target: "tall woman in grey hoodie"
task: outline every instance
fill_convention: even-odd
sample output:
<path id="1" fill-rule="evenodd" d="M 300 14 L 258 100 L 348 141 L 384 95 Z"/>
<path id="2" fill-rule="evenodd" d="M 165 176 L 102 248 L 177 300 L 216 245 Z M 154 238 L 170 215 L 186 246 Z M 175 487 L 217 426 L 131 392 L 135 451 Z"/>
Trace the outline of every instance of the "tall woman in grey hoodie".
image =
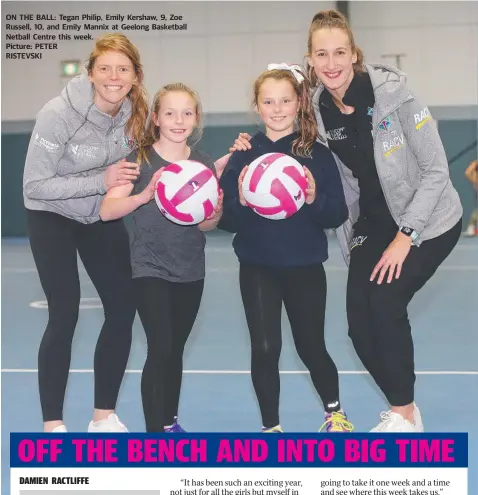
<path id="1" fill-rule="evenodd" d="M 365 65 L 345 17 L 337 11 L 321 11 L 314 16 L 309 30 L 308 45 L 309 76 L 318 86 L 313 98 L 320 133 L 339 159 L 343 185 L 350 213 L 348 221 L 338 229 L 337 234 L 349 268 L 347 292 L 347 311 L 350 337 L 360 359 L 386 397 L 392 409 L 381 414 L 381 422 L 371 431 L 390 432 L 422 432 L 424 428 L 420 412 L 414 401 L 414 348 L 407 307 L 416 292 L 422 288 L 454 248 L 460 236 L 463 210 L 459 197 L 450 180 L 447 159 L 436 125 L 427 109 L 409 89 L 404 73 L 393 67 L 382 65 Z"/>
<path id="2" fill-rule="evenodd" d="M 105 193 L 114 186 L 127 184 L 138 176 L 137 165 L 124 161 L 141 138 L 145 124 L 148 108 L 143 82 L 143 72 L 137 48 L 124 35 L 110 34 L 99 38 L 87 62 L 87 75 L 77 77 L 70 81 L 60 95 L 49 102 L 39 112 L 29 146 L 25 165 L 23 186 L 31 249 L 48 303 L 49 321 L 41 342 L 38 360 L 40 397 L 45 431 L 66 432 L 63 420 L 63 405 L 70 365 L 72 341 L 78 317 L 80 300 L 80 286 L 77 261 L 79 255 L 102 301 L 105 319 L 97 344 L 94 358 L 95 386 L 93 419 L 88 428 L 89 432 L 127 431 L 114 412 L 119 390 L 129 356 L 135 308 L 131 291 L 131 272 L 128 236 L 122 221 L 103 223 L 99 216 L 100 205 Z"/>
<path id="3" fill-rule="evenodd" d="M 320 137 L 336 155 L 350 217 L 336 232 L 346 261 L 349 266 L 347 290 L 347 313 L 350 337 L 360 359 L 384 394 L 391 407 L 389 411 L 382 413 L 380 423 L 371 431 L 390 432 L 422 432 L 423 426 L 420 412 L 414 401 L 414 349 L 407 308 L 415 293 L 423 287 L 450 253 L 458 241 L 461 230 L 462 207 L 459 197 L 450 180 L 447 159 L 436 125 L 429 113 L 407 86 L 405 74 L 393 67 L 382 65 L 366 65 L 345 17 L 337 11 L 330 10 L 316 13 L 309 29 L 308 44 L 309 77 L 316 88 L 313 99 Z M 233 149 L 247 149 L 250 145 L 243 134 L 236 142 Z"/>

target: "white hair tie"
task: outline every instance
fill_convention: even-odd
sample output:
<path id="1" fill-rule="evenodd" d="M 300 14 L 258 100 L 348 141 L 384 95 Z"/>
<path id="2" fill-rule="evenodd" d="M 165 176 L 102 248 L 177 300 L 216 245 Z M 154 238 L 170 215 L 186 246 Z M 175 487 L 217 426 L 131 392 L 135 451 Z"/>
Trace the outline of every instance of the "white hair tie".
<path id="1" fill-rule="evenodd" d="M 282 70 L 286 70 L 291 71 L 294 76 L 299 84 L 303 81 L 305 80 L 304 79 L 303 75 L 299 72 L 302 68 L 298 65 L 289 65 L 285 63 L 280 63 L 282 64 L 269 64 L 268 66 L 268 70 L 276 70 L 274 69 Z"/>

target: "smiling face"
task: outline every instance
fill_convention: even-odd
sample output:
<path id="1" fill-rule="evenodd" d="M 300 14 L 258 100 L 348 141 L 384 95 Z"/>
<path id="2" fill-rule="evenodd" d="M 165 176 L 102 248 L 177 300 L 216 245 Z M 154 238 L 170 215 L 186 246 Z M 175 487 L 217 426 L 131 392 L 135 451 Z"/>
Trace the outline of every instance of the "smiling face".
<path id="1" fill-rule="evenodd" d="M 154 114 L 153 118 L 155 125 L 159 127 L 161 139 L 166 139 L 175 143 L 184 143 L 193 132 L 198 123 L 196 100 L 187 91 L 168 91 L 159 98 L 159 107 Z"/>
<path id="2" fill-rule="evenodd" d="M 108 114 L 113 115 L 118 111 L 131 89 L 136 80 L 136 76 L 133 64 L 129 58 L 123 53 L 115 51 L 109 51 L 97 57 L 88 78 L 93 83 L 95 90 L 94 102 L 101 111 Z"/>
<path id="3" fill-rule="evenodd" d="M 256 105 L 259 113 L 266 127 L 266 135 L 274 141 L 290 134 L 294 131 L 294 124 L 299 106 L 298 96 L 290 81 L 285 78 L 278 79 L 268 76 L 260 85 L 256 101 Z"/>
<path id="4" fill-rule="evenodd" d="M 309 63 L 314 69 L 315 74 L 326 88 L 331 92 L 338 93 L 337 96 L 342 97 L 349 86 L 354 76 L 354 70 L 353 66 L 357 61 L 357 55 L 352 48 L 347 32 L 342 29 L 336 28 L 323 28 L 317 30 L 312 34 L 311 47 L 311 52 L 309 55 Z"/>
<path id="5" fill-rule="evenodd" d="M 357 61 L 357 55 L 353 49 L 348 35 L 345 30 L 338 28 L 332 28 L 324 27 L 313 32 L 311 38 L 311 52 L 309 55 L 309 64 L 314 70 L 316 76 L 330 92 L 342 99 L 354 76 L 354 70 L 353 66 Z"/>

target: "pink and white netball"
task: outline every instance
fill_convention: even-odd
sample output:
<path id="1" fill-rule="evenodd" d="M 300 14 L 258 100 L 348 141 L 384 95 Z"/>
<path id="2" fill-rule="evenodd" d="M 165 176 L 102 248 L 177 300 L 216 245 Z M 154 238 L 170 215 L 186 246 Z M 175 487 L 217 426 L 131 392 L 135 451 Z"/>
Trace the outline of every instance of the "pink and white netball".
<path id="1" fill-rule="evenodd" d="M 182 160 L 165 167 L 156 185 L 155 199 L 160 212 L 167 218 L 175 223 L 182 225 L 194 225 L 200 223 L 213 213 L 218 202 L 219 194 L 218 182 L 212 171 L 200 162 L 189 160 Z"/>
<path id="2" fill-rule="evenodd" d="M 247 204 L 259 215 L 269 219 L 278 220 L 288 218 L 295 214 L 303 205 L 305 201 L 307 184 L 304 168 L 297 160 L 285 154 L 279 153 L 269 153 L 261 156 L 253 161 L 249 166 L 243 180 L 242 191 Z"/>

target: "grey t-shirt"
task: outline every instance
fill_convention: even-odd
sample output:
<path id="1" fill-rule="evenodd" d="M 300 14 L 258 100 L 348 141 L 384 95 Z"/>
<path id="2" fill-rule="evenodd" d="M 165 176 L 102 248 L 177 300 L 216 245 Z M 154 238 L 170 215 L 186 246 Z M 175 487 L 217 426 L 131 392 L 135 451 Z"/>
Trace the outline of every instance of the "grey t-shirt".
<path id="1" fill-rule="evenodd" d="M 133 278 L 146 277 L 156 277 L 175 282 L 190 282 L 199 280 L 205 277 L 205 255 L 204 250 L 206 242 L 204 233 L 200 231 L 197 225 L 189 226 L 184 226 L 176 224 L 164 217 L 160 212 L 154 198 L 149 203 L 140 207 L 131 214 L 128 228 L 130 236 L 131 259 Z M 140 173 L 131 194 L 138 194 L 144 190 L 157 170 L 170 164 L 161 157 L 155 150 L 151 149 L 149 156 L 150 164 L 146 162 L 141 164 Z M 205 153 L 192 148 L 189 159 L 199 161 L 208 167 L 216 174 L 213 160 Z M 133 163 L 136 159 L 136 152 L 127 159 Z"/>

